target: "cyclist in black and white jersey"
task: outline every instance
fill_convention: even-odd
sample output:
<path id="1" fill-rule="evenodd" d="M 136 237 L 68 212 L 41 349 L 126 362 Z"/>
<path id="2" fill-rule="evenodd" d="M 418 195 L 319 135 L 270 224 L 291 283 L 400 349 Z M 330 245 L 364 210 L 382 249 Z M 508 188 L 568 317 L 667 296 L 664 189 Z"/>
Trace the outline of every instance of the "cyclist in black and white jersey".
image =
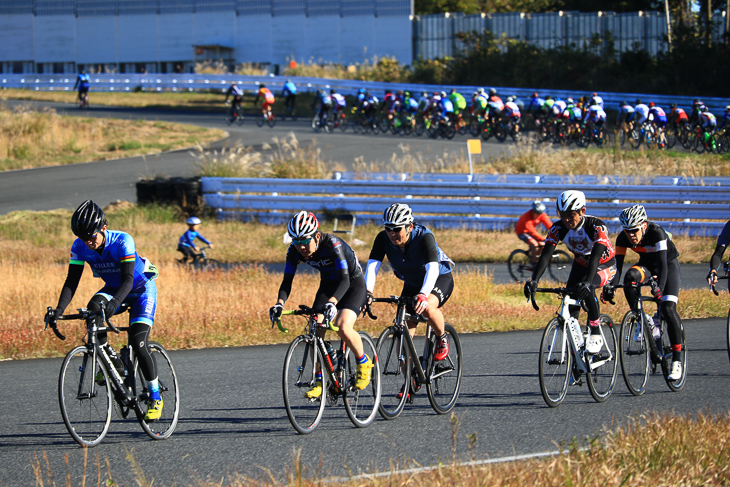
<path id="1" fill-rule="evenodd" d="M 445 331 L 445 321 L 441 308 L 448 300 L 453 292 L 454 282 L 451 270 L 453 263 L 438 246 L 431 230 L 422 225 L 415 223 L 411 208 L 406 204 L 395 203 L 383 212 L 383 224 L 385 229 L 376 236 L 366 268 L 365 279 L 369 300 L 374 288 L 377 274 L 386 255 L 396 277 L 405 282 L 400 296 L 413 296 L 415 301 L 408 306 L 408 312 L 423 315 L 439 337 L 434 354 L 434 359 L 439 362 L 448 356 L 449 348 L 448 337 Z M 411 337 L 415 334 L 416 323 L 408 322 Z"/>
<path id="2" fill-rule="evenodd" d="M 343 240 L 336 236 L 320 232 L 317 218 L 312 212 L 300 211 L 289 221 L 288 232 L 293 241 L 287 252 L 284 276 L 279 289 L 277 302 L 270 310 L 270 318 L 273 323 L 281 317 L 284 305 L 290 295 L 293 280 L 298 265 L 302 262 L 319 270 L 321 278 L 312 309 L 323 309 L 323 314 L 318 316 L 318 320 L 332 321 L 339 328 L 338 334 L 357 357 L 357 372 L 356 389 L 361 390 L 369 385 L 372 365 L 372 359 L 365 354 L 361 337 L 354 329 L 354 323 L 364 308 L 367 297 L 363 272 L 354 252 Z M 305 394 L 312 399 L 322 395 L 321 371 L 318 371 L 316 385 Z"/>
<path id="3" fill-rule="evenodd" d="M 600 307 L 595 295 L 595 289 L 604 286 L 613 279 L 616 272 L 616 263 L 614 250 L 610 242 L 604 222 L 597 217 L 586 215 L 586 200 L 583 192 L 574 190 L 562 192 L 557 202 L 557 209 L 560 220 L 551 226 L 545 241 L 545 246 L 531 278 L 525 284 L 524 291 L 527 298 L 538 286 L 538 282 L 546 269 L 556 246 L 561 240 L 574 253 L 574 261 L 565 287 L 578 289 L 571 297 L 583 300 L 588 312 L 588 327 L 590 334 L 586 342 L 586 350 L 590 353 L 597 353 L 604 344 L 599 327 Z M 570 305 L 569 310 L 572 317 L 577 318 L 580 311 L 580 306 Z"/>
<path id="4" fill-rule="evenodd" d="M 707 277 L 708 284 L 712 285 L 717 283 L 718 277 L 717 271 L 720 267 L 723 255 L 730 242 L 730 221 L 728 221 L 723 228 L 723 229 L 718 237 L 716 247 L 710 259 L 710 268 Z"/>
<path id="5" fill-rule="evenodd" d="M 642 205 L 635 205 L 623 210 L 619 218 L 623 229 L 616 239 L 616 252 L 617 272 L 612 282 L 616 286 L 619 282 L 626 252 L 629 248 L 640 255 L 638 263 L 628 269 L 624 277 L 624 285 L 646 283 L 652 275 L 657 277 L 658 285 L 652 292 L 653 296 L 662 301 L 662 314 L 668 325 L 668 332 L 673 351 L 672 366 L 668 380 L 679 380 L 682 376 L 682 341 L 681 320 L 676 309 L 681 281 L 681 276 L 678 258 L 679 254 L 670 237 L 664 229 L 656 223 L 648 221 L 645 209 Z M 625 297 L 632 306 L 640 292 L 635 288 L 627 286 L 624 290 Z M 613 288 L 603 289 L 602 300 L 612 301 L 615 292 Z M 658 328 L 653 338 L 658 338 Z"/>

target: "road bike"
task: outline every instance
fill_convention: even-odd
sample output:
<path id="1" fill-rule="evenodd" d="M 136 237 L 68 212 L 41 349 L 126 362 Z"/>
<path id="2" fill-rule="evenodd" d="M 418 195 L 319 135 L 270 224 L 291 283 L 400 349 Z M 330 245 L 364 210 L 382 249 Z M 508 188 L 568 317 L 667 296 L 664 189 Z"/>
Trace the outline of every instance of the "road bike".
<path id="1" fill-rule="evenodd" d="M 102 311 L 93 312 L 81 307 L 76 314 L 56 316 L 55 320 L 84 320 L 86 325 L 87 337 L 83 345 L 73 348 L 66 356 L 61 366 L 58 383 L 58 396 L 61 414 L 68 431 L 75 441 L 84 448 L 98 445 L 105 437 L 110 426 L 112 406 L 120 419 L 126 419 L 132 411 L 145 433 L 153 439 L 162 440 L 171 436 L 177 425 L 180 407 L 178 378 L 168 353 L 162 345 L 152 341 L 148 343 L 151 355 L 156 364 L 159 382 L 159 392 L 164 404 L 161 418 L 147 423 L 144 418 L 146 412 L 142 407 L 150 398 L 147 383 L 143 375 L 133 348 L 127 344 L 120 351 L 119 356 L 125 368 L 121 371 L 115 368 L 105 348 L 99 342 L 98 335 L 109 332 L 129 331 L 129 327 L 116 327 L 104 315 Z M 45 322 L 46 330 L 50 323 L 52 308 L 48 307 Z M 60 340 L 66 340 L 56 326 L 51 327 Z M 97 326 L 96 316 L 100 316 L 107 326 Z M 128 310 L 127 305 L 122 305 L 120 313 Z"/>
<path id="2" fill-rule="evenodd" d="M 508 268 L 510 275 L 514 281 L 523 283 L 531 278 L 534 267 L 532 263 L 529 250 L 519 248 L 512 251 L 509 256 L 507 262 Z M 561 250 L 555 249 L 548 264 L 548 272 L 552 280 L 560 284 L 566 283 L 572 267 L 573 259 L 567 252 Z"/>
<path id="3" fill-rule="evenodd" d="M 315 133 L 322 131 L 329 133 L 332 131 L 333 125 L 333 121 L 328 117 L 328 112 L 323 112 L 321 115 L 316 113 L 312 119 L 311 126 Z"/>
<path id="4" fill-rule="evenodd" d="M 334 114 L 333 128 L 338 128 L 342 132 L 346 132 L 348 125 L 348 120 L 345 111 L 344 107 L 340 111 Z"/>
<path id="5" fill-rule="evenodd" d="M 536 288 L 529 298 L 535 310 L 539 310 L 535 297 L 535 292 L 558 294 L 562 301 L 556 317 L 549 321 L 543 333 L 539 351 L 539 382 L 543 399 L 549 407 L 557 407 L 565 399 L 569 385 L 583 385 L 582 376 L 586 375 L 589 392 L 595 401 L 601 403 L 606 401 L 611 394 L 615 385 L 618 366 L 617 343 L 614 323 L 608 315 L 600 314 L 600 333 L 603 340 L 602 348 L 596 353 L 589 353 L 584 346 L 589 333 L 583 330 L 577 319 L 570 316 L 569 305 L 579 305 L 585 309 L 583 302 L 569 297 L 576 289 L 562 288 Z"/>
<path id="6" fill-rule="evenodd" d="M 651 296 L 639 296 L 636 302 L 623 318 L 620 331 L 620 349 L 622 375 L 627 387 L 634 396 L 642 395 L 645 391 L 650 371 L 655 374 L 659 364 L 664 378 L 670 390 L 677 392 L 684 387 L 686 380 L 686 371 L 687 359 L 684 330 L 682 327 L 682 375 L 680 379 L 675 381 L 668 379 L 671 369 L 673 353 L 667 330 L 668 325 L 662 314 L 662 302 Z M 652 319 L 645 313 L 644 305 L 646 301 L 657 303 L 657 312 Z M 640 285 L 632 285 L 638 289 L 642 286 L 650 286 L 654 288 L 658 285 L 654 277 L 650 277 L 647 283 Z M 653 333 L 658 330 L 660 337 L 656 339 Z M 625 289 L 626 285 L 612 286 Z"/>
<path id="7" fill-rule="evenodd" d="M 274 114 L 271 110 L 267 110 L 269 111 L 263 113 L 258 117 L 256 119 L 256 123 L 259 128 L 266 124 L 272 129 L 276 124 L 276 119 Z"/>
<path id="8" fill-rule="evenodd" d="M 209 270 L 218 267 L 221 265 L 219 261 L 215 259 L 208 258 L 206 251 L 211 249 L 211 246 L 199 247 L 199 252 L 195 255 L 192 261 L 176 260 L 180 264 L 189 266 L 197 270 Z"/>
<path id="9" fill-rule="evenodd" d="M 88 95 L 87 93 L 84 93 L 84 95 L 79 97 L 78 101 L 79 105 L 79 109 L 88 109 L 89 106 Z"/>
<path id="10" fill-rule="evenodd" d="M 730 360 L 730 312 L 729 310 L 726 325 L 726 343 L 728 351 L 728 357 Z M 730 261 L 724 263 L 723 268 L 725 275 L 723 276 L 718 276 L 718 280 L 728 280 L 730 275 Z M 711 289 L 716 296 L 720 295 L 716 289 L 714 284 L 712 284 Z"/>
<path id="11" fill-rule="evenodd" d="M 446 323 L 445 328 L 449 341 L 449 355 L 441 361 L 435 361 L 433 355 L 438 338 L 431 326 L 427 326 L 422 354 L 419 357 L 414 341 L 409 332 L 407 322 L 426 323 L 426 319 L 420 315 L 414 315 L 407 312 L 407 304 L 414 298 L 393 296 L 386 298 L 373 298 L 372 303 L 388 303 L 396 305 L 396 314 L 392 324 L 381 333 L 377 343 L 378 354 L 381 364 L 381 372 L 382 394 L 379 409 L 381 416 L 388 420 L 398 417 L 403 410 L 406 402 L 413 403 L 415 395 L 425 383 L 430 404 L 436 413 L 445 414 L 453 409 L 459 396 L 463 367 L 463 354 L 458 334 L 452 325 Z M 366 312 L 371 319 L 377 319 L 368 305 Z"/>
<path id="12" fill-rule="evenodd" d="M 426 130 L 427 135 L 431 138 L 436 138 L 440 137 L 452 140 L 456 133 L 456 129 L 454 124 L 451 119 L 451 117 L 448 113 L 445 117 L 442 117 L 438 114 L 433 116 L 430 124 Z"/>
<path id="13" fill-rule="evenodd" d="M 307 306 L 301 304 L 298 310 L 284 311 L 281 315 L 296 315 L 305 317 L 307 321 L 305 332 L 294 339 L 286 352 L 282 378 L 283 397 L 287 415 L 292 425 L 299 434 L 308 434 L 315 430 L 323 416 L 325 404 L 336 405 L 341 396 L 348 416 L 354 425 L 361 428 L 369 425 L 376 416 L 381 396 L 380 366 L 376 347 L 373 341 L 367 333 L 359 332 L 365 352 L 373 362 L 370 384 L 364 390 L 356 390 L 355 385 L 357 378 L 357 358 L 341 339 L 339 348 L 335 350 L 328 341 L 318 335 L 318 331 L 330 329 L 337 332 L 335 325 L 318 323 L 316 317 L 318 312 Z M 306 395 L 317 383 L 317 371 L 321 371 L 322 394 L 318 397 L 311 398 Z M 276 323 L 282 333 L 289 333 L 277 319 Z"/>
<path id="14" fill-rule="evenodd" d="M 229 126 L 235 123 L 239 125 L 243 125 L 245 119 L 240 101 L 235 101 L 229 105 L 230 107 L 226 116 L 226 121 Z"/>

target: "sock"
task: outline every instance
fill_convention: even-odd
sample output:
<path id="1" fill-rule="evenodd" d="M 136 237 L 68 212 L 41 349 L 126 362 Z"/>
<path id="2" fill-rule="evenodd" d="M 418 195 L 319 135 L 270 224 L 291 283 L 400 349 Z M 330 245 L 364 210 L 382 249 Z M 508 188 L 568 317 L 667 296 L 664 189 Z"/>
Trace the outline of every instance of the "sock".
<path id="1" fill-rule="evenodd" d="M 591 335 L 600 335 L 600 330 L 599 326 L 600 324 L 600 320 L 589 320 L 588 323 L 589 330 Z"/>
<path id="2" fill-rule="evenodd" d="M 158 378 L 156 378 L 151 381 L 148 381 L 148 386 L 150 393 L 150 398 L 153 400 L 157 401 L 161 400 L 161 397 L 159 393 L 159 382 Z"/>
<path id="3" fill-rule="evenodd" d="M 320 372 L 319 371 L 316 375 L 316 383 L 319 383 L 320 387 L 322 383 L 322 373 Z"/>
<path id="4" fill-rule="evenodd" d="M 367 362 L 368 361 L 368 357 L 363 353 L 362 357 L 360 357 L 357 359 L 357 363 L 359 364 L 363 364 Z"/>

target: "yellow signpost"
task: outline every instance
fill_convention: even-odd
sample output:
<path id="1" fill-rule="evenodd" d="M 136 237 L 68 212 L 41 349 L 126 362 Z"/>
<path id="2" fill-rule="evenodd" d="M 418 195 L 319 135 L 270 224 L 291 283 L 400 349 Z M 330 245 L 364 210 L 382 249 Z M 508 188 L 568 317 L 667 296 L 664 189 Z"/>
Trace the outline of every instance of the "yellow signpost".
<path id="1" fill-rule="evenodd" d="M 482 152 L 481 143 L 481 139 L 468 139 L 467 144 L 469 160 L 470 180 L 473 178 L 472 154 L 481 154 Z"/>

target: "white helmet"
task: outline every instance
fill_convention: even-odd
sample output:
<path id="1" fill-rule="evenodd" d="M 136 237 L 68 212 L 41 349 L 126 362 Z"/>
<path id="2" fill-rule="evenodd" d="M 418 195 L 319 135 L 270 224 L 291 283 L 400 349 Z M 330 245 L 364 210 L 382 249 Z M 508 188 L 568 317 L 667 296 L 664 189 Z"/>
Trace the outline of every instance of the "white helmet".
<path id="1" fill-rule="evenodd" d="M 583 192 L 574 190 L 563 191 L 557 201 L 557 208 L 559 212 L 578 210 L 586 206 L 586 200 Z"/>
<path id="2" fill-rule="evenodd" d="M 187 225 L 197 225 L 201 224 L 201 220 L 197 217 L 193 216 L 189 218 L 188 218 L 186 222 Z"/>
<path id="3" fill-rule="evenodd" d="M 299 239 L 311 237 L 318 231 L 318 221 L 316 217 L 312 212 L 300 211 L 291 219 L 288 225 L 288 234 L 294 239 Z"/>
<path id="4" fill-rule="evenodd" d="M 383 214 L 383 225 L 392 227 L 405 226 L 413 222 L 414 220 L 411 208 L 407 204 L 395 203 L 388 207 Z"/>
<path id="5" fill-rule="evenodd" d="M 643 222 L 647 221 L 647 215 L 644 206 L 640 205 L 635 205 L 624 209 L 621 213 L 619 218 L 622 226 L 625 230 L 632 230 L 640 227 Z"/>

